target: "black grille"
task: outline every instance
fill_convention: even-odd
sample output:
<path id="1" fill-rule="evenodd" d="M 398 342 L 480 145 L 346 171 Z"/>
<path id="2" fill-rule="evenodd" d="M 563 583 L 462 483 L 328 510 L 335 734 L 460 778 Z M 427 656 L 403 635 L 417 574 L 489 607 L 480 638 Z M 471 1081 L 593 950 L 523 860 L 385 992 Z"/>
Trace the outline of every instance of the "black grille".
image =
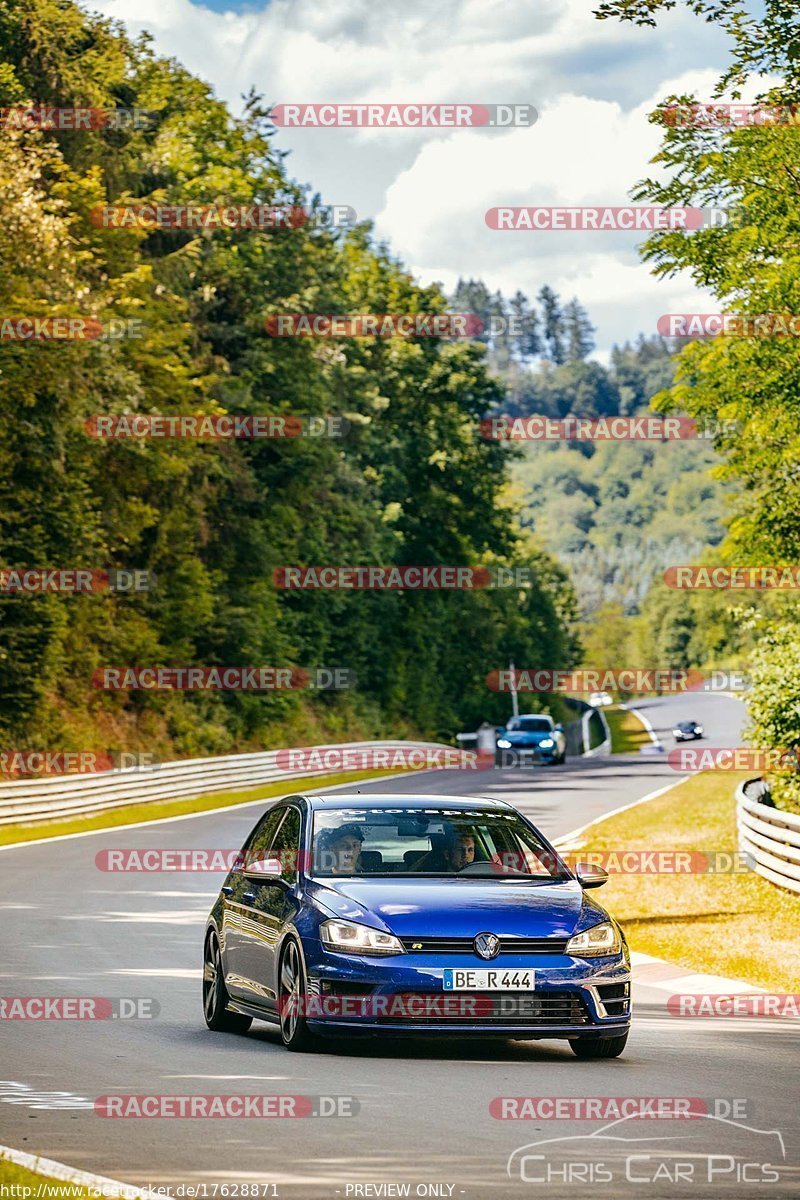
<path id="1" fill-rule="evenodd" d="M 425 937 L 415 938 L 410 937 L 402 939 L 403 948 L 408 952 L 417 953 L 437 953 L 470 954 L 480 960 L 474 949 L 474 938 L 470 937 L 441 938 L 433 937 Z M 548 938 L 505 937 L 500 939 L 500 954 L 565 954 L 568 939 Z"/>
<path id="2" fill-rule="evenodd" d="M 605 985 L 597 985 L 597 992 L 608 1016 L 624 1016 L 628 1014 L 629 996 L 629 985 L 626 981 L 622 983 Z"/>
<path id="3" fill-rule="evenodd" d="M 386 1013 L 379 1017 L 382 1024 L 436 1024 L 459 1025 L 492 1023 L 530 1027 L 583 1025 L 588 1023 L 588 1012 L 580 993 L 567 991 L 501 992 L 443 992 L 406 992 L 392 996 Z"/>

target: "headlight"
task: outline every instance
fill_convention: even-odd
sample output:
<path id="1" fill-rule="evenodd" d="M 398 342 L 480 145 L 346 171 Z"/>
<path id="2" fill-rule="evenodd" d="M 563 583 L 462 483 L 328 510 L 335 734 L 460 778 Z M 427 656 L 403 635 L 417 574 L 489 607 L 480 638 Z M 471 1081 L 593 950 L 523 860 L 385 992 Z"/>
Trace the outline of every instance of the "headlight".
<path id="1" fill-rule="evenodd" d="M 364 925 L 346 921 L 327 920 L 320 927 L 320 934 L 323 944 L 327 949 L 339 952 L 363 955 L 389 955 L 405 953 L 402 944 L 394 935 L 388 934 Z"/>
<path id="2" fill-rule="evenodd" d="M 553 739 L 550 738 L 546 738 L 541 740 L 539 744 L 541 748 L 547 749 L 553 747 L 555 743 Z"/>
<path id="3" fill-rule="evenodd" d="M 568 943 L 565 952 L 582 958 L 615 954 L 621 952 L 621 941 L 618 931 L 611 921 L 607 921 L 596 925 L 572 937 Z"/>
<path id="4" fill-rule="evenodd" d="M 497 747 L 504 749 L 511 748 L 512 743 L 506 739 L 499 739 L 497 742 Z"/>
<path id="5" fill-rule="evenodd" d="M 703 734 L 704 730 L 703 726 L 699 725 L 695 727 L 695 732 L 699 734 Z"/>

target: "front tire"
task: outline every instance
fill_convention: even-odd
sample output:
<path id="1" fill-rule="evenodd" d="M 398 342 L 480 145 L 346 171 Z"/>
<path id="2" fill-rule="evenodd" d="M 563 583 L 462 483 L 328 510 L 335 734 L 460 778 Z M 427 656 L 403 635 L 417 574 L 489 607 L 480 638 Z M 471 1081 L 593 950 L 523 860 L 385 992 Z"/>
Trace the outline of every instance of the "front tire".
<path id="1" fill-rule="evenodd" d="M 282 953 L 279 972 L 278 995 L 278 1004 L 281 1038 L 285 1047 L 291 1051 L 302 1052 L 311 1048 L 315 1040 L 307 1025 L 304 1014 L 307 995 L 304 969 L 299 949 L 295 940 L 289 940 Z"/>
<path id="2" fill-rule="evenodd" d="M 628 1032 L 621 1035 L 608 1037 L 574 1039 L 570 1043 L 573 1053 L 580 1059 L 595 1059 L 612 1058 L 620 1056 L 625 1048 L 628 1038 Z"/>
<path id="3" fill-rule="evenodd" d="M 217 935 L 213 930 L 207 935 L 204 952 L 203 985 L 203 1006 L 205 1020 L 208 1028 L 215 1032 L 232 1032 L 243 1033 L 247 1031 L 252 1023 L 252 1018 L 236 1013 L 227 1011 L 227 1005 L 230 998 L 225 985 L 221 951 Z"/>

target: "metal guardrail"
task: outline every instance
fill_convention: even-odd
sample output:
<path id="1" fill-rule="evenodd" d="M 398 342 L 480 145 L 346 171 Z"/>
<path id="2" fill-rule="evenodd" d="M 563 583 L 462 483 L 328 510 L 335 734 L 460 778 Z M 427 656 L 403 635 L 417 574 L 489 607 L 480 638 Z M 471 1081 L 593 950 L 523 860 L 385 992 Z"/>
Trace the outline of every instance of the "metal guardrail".
<path id="1" fill-rule="evenodd" d="M 611 731 L 602 708 L 590 708 L 582 713 L 581 721 L 583 740 L 583 757 L 592 757 L 611 754 Z M 593 747 L 590 727 L 593 714 L 599 719 L 603 732 L 603 739 L 599 744 Z"/>
<path id="2" fill-rule="evenodd" d="M 245 754 L 181 760 L 152 766 L 34 780 L 15 780 L 0 784 L 0 825 L 82 815 L 125 805 L 197 797 L 220 791 L 246 790 L 265 784 L 340 772 L 346 768 L 324 765 L 293 770 L 278 765 L 279 750 Z M 455 753 L 452 747 L 439 743 L 392 740 L 335 744 L 310 748 L 323 755 L 327 751 L 387 751 L 387 764 L 393 750 L 445 750 Z M 371 761 L 369 769 L 381 770 L 380 762 Z"/>
<path id="3" fill-rule="evenodd" d="M 791 814 L 761 803 L 750 795 L 755 784 L 761 784 L 761 779 L 745 780 L 736 790 L 739 851 L 750 856 L 755 871 L 775 885 L 800 894 L 800 815 Z"/>

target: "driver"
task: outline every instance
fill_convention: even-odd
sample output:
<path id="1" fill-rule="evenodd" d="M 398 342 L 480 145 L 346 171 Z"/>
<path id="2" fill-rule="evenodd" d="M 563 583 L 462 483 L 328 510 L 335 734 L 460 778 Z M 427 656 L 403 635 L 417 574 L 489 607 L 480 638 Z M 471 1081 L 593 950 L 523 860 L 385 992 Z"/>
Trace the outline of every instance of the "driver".
<path id="1" fill-rule="evenodd" d="M 320 868 L 334 875 L 352 875 L 359 874 L 361 853 L 364 836 L 362 831 L 356 824 L 347 824 L 334 829 L 323 831 L 317 841 L 317 846 Z"/>
<path id="2" fill-rule="evenodd" d="M 450 869 L 456 872 L 460 871 L 475 861 L 475 838 L 471 832 L 448 825 L 445 831 L 444 857 Z"/>
<path id="3" fill-rule="evenodd" d="M 416 862 L 414 869 L 424 872 L 444 874 L 458 873 L 475 861 L 476 844 L 474 835 L 468 828 L 461 828 L 448 822 L 444 824 L 442 845 L 437 849 L 432 849 Z"/>

